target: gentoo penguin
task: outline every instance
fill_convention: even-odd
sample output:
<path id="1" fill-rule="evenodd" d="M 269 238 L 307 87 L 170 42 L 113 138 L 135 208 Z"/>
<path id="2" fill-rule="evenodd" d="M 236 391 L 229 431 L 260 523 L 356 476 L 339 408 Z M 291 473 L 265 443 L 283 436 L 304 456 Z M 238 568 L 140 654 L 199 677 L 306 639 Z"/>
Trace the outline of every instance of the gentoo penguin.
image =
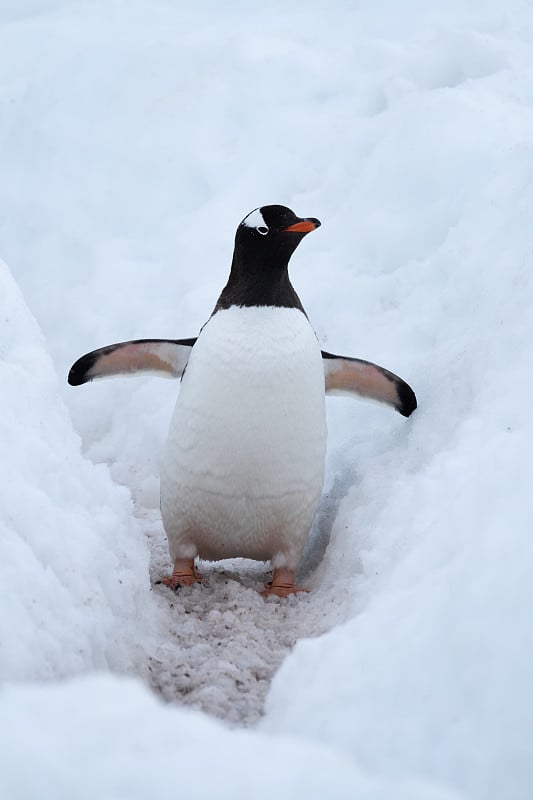
<path id="1" fill-rule="evenodd" d="M 271 204 L 251 211 L 238 226 L 229 278 L 210 317 L 196 339 L 138 340 L 111 345 L 84 355 L 72 366 L 67 380 L 74 386 L 105 376 L 150 371 L 181 379 L 181 385 L 169 432 L 161 470 L 161 511 L 174 571 L 161 582 L 174 589 L 201 580 L 194 566 L 195 557 L 211 560 L 239 557 L 272 561 L 273 579 L 262 594 L 284 596 L 303 590 L 294 584 L 294 574 L 320 498 L 323 481 L 326 445 L 325 394 L 348 393 L 385 402 L 407 417 L 417 406 L 414 391 L 396 375 L 370 362 L 323 353 L 288 274 L 288 260 L 305 235 L 321 225 L 318 219 L 297 217 L 289 208 Z"/>

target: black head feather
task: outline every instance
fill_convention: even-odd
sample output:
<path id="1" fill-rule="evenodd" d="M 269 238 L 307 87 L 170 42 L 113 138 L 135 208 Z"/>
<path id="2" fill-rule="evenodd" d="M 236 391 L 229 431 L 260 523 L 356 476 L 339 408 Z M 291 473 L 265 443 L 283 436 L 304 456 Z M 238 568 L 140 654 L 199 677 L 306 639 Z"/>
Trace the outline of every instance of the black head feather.
<path id="1" fill-rule="evenodd" d="M 270 205 L 258 208 L 248 214 L 239 225 L 236 232 L 234 252 L 229 279 L 219 298 L 214 312 L 234 305 L 241 306 L 276 306 L 303 309 L 301 302 L 289 279 L 288 264 L 293 252 L 306 234 L 320 226 L 320 221 L 315 218 L 301 218 L 296 216 L 293 211 L 286 207 L 278 205 Z"/>

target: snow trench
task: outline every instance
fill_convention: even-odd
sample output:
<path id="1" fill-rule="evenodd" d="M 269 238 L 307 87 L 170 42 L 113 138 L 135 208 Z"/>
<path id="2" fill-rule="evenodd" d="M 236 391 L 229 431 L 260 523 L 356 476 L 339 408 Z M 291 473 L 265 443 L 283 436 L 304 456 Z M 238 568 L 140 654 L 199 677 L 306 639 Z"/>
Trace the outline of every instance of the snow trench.
<path id="1" fill-rule="evenodd" d="M 332 502 L 325 496 L 298 571 L 302 583 L 312 591 L 283 600 L 262 598 L 259 593 L 270 576 L 269 565 L 240 559 L 212 563 L 200 562 L 200 570 L 206 582 L 175 592 L 156 584 L 162 575 L 169 574 L 170 566 L 166 537 L 157 514 L 143 521 L 152 554 L 150 573 L 156 602 L 165 615 L 166 626 L 158 646 L 148 659 L 149 683 L 165 700 L 200 709 L 230 723 L 248 726 L 257 722 L 263 714 L 265 699 L 275 672 L 299 639 L 317 636 L 332 628 L 345 614 L 343 598 L 320 591 L 309 572 L 320 562 L 329 539 L 332 524 L 339 499 L 338 494 Z"/>

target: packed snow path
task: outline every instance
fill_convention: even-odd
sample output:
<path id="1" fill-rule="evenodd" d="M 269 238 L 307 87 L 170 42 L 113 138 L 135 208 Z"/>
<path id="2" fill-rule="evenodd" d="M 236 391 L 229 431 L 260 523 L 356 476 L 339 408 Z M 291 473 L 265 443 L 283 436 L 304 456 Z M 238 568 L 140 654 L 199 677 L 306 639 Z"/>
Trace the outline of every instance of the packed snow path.
<path id="1" fill-rule="evenodd" d="M 312 587 L 313 591 L 282 600 L 275 598 L 265 599 L 258 594 L 270 576 L 267 564 L 240 559 L 212 564 L 200 562 L 200 570 L 205 579 L 205 585 L 198 584 L 175 592 L 155 584 L 170 568 L 167 541 L 157 514 L 142 523 L 148 535 L 152 557 L 150 573 L 154 593 L 166 619 L 163 635 L 148 663 L 150 684 L 165 700 L 194 707 L 232 723 L 248 725 L 257 721 L 263 714 L 264 701 L 274 674 L 299 639 L 313 637 L 325 632 L 345 617 L 345 599 L 334 592 L 320 592 L 311 572 L 321 561 L 340 498 L 341 483 L 337 481 L 321 504 L 299 572 L 303 584 Z"/>

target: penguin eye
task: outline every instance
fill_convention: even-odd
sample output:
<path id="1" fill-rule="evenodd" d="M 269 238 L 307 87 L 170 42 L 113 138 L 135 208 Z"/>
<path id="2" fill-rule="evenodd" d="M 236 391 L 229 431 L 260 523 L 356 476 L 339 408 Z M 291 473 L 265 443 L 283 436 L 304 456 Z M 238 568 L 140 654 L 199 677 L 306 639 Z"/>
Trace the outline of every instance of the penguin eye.
<path id="1" fill-rule="evenodd" d="M 269 231 L 268 227 L 264 226 L 260 226 L 255 229 L 262 235 L 267 235 Z"/>

